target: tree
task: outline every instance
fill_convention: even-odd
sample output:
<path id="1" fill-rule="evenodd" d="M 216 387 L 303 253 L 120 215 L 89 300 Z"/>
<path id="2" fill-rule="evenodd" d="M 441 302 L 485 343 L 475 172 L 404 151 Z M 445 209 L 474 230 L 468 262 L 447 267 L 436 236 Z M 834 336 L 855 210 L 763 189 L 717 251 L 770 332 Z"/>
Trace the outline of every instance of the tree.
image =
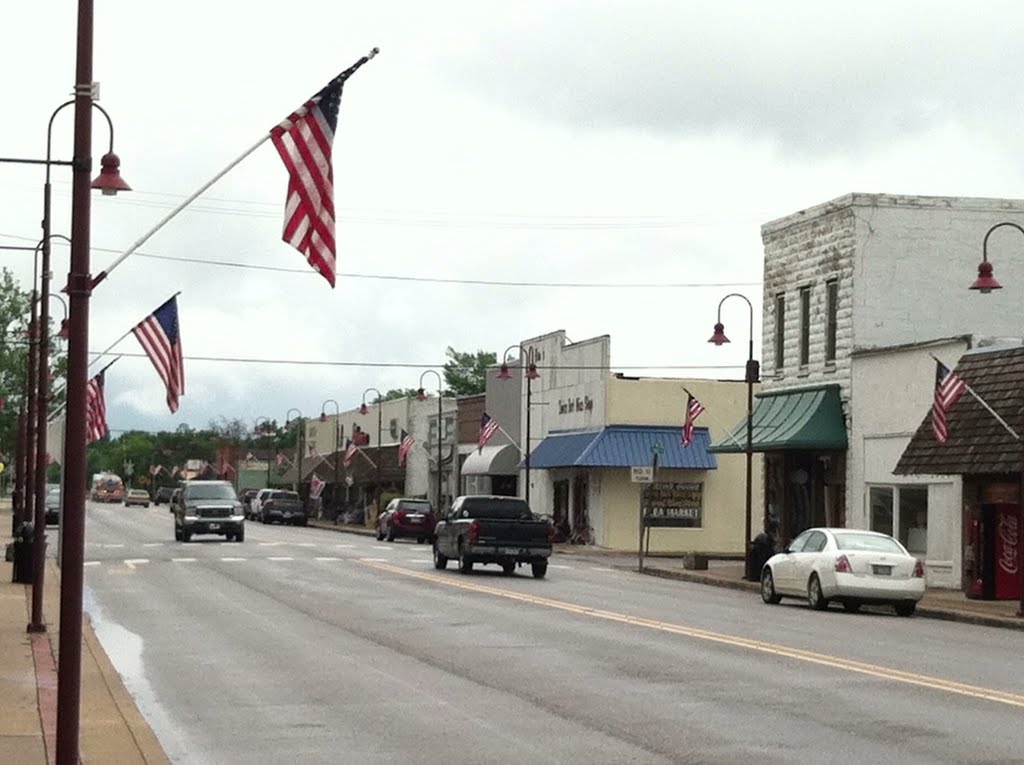
<path id="1" fill-rule="evenodd" d="M 445 381 L 448 387 L 444 395 L 464 396 L 484 393 L 486 388 L 486 377 L 487 369 L 495 365 L 497 357 L 495 353 L 479 350 L 474 353 L 464 352 L 458 352 L 449 346 L 445 352 L 449 360 L 445 363 L 443 371 Z"/>
<path id="2" fill-rule="evenodd" d="M 417 396 L 418 391 L 415 389 L 408 388 L 404 389 L 389 389 L 378 401 L 387 401 Z"/>
<path id="3" fill-rule="evenodd" d="M 18 410 L 24 396 L 27 353 L 27 328 L 30 303 L 29 293 L 22 291 L 9 270 L 5 267 L 0 274 L 0 398 L 3 402 L 0 406 L 0 451 L 9 460 L 13 459 L 15 445 Z"/>

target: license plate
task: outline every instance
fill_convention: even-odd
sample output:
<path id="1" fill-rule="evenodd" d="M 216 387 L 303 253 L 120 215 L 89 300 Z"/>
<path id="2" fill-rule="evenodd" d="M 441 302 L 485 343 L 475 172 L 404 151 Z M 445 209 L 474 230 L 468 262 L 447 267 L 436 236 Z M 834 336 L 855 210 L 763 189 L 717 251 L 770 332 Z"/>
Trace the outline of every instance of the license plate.
<path id="1" fill-rule="evenodd" d="M 892 566 L 884 565 L 872 565 L 873 575 L 890 576 L 892 571 Z"/>
<path id="2" fill-rule="evenodd" d="M 525 555 L 526 551 L 522 549 L 518 548 L 501 548 L 501 554 L 508 555 Z"/>
<path id="3" fill-rule="evenodd" d="M 219 530 L 220 528 L 220 524 L 218 523 L 213 523 L 208 525 L 209 530 Z"/>

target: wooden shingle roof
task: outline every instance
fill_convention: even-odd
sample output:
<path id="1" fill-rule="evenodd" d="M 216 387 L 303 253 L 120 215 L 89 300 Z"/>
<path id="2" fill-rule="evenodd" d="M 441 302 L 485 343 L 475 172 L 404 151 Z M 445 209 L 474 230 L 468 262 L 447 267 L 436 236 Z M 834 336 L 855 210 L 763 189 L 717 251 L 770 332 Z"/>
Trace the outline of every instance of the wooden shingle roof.
<path id="1" fill-rule="evenodd" d="M 1020 472 L 1024 467 L 1024 446 L 967 390 L 951 408 L 947 416 L 948 436 L 946 443 L 939 443 L 932 432 L 930 407 L 897 464 L 894 474 L 1003 474 Z M 954 372 L 1017 433 L 1024 434 L 1024 347 L 1014 346 L 963 355 Z"/>

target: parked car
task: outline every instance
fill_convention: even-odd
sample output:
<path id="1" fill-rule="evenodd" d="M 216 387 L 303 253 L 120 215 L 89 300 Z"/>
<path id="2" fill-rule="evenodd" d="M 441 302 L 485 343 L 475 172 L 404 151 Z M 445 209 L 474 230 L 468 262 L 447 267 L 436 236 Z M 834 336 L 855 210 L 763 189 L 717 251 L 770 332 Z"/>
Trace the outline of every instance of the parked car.
<path id="1" fill-rule="evenodd" d="M 307 518 L 303 503 L 297 492 L 286 490 L 274 490 L 267 493 L 262 499 L 259 506 L 259 520 L 263 523 L 277 522 L 303 526 L 307 525 Z"/>
<path id="2" fill-rule="evenodd" d="M 424 499 L 396 498 L 391 500 L 377 519 L 376 528 L 377 539 L 392 542 L 401 537 L 415 537 L 418 543 L 423 543 L 428 539 L 432 541 L 437 520 L 430 502 Z"/>
<path id="3" fill-rule="evenodd" d="M 148 508 L 150 503 L 149 493 L 144 489 L 133 488 L 128 490 L 125 496 L 124 503 L 125 507 L 134 506 L 140 506 Z"/>
<path id="4" fill-rule="evenodd" d="M 864 604 L 892 605 L 899 616 L 911 616 L 925 591 L 924 567 L 922 562 L 913 556 L 892 536 L 874 531 L 840 528 L 811 528 L 798 535 L 784 551 L 769 558 L 761 571 L 761 595 L 765 603 L 776 604 L 784 597 L 806 598 L 811 608 L 825 610 L 831 601 L 841 602 L 848 611 L 855 612 Z"/>
<path id="5" fill-rule="evenodd" d="M 456 498 L 449 513 L 436 525 L 433 551 L 435 568 L 444 569 L 450 559 L 457 559 L 461 573 L 470 573 L 475 563 L 495 563 L 501 565 L 505 574 L 512 574 L 518 565 L 530 564 L 534 578 L 545 577 L 548 566 L 548 559 L 552 551 L 551 536 L 553 529 L 550 521 L 536 517 L 525 500 L 516 497 L 481 495 L 467 495 Z"/>
<path id="6" fill-rule="evenodd" d="M 242 506 L 230 482 L 217 480 L 189 480 L 176 490 L 172 502 L 175 540 L 189 542 L 193 534 L 217 534 L 238 542 L 244 541 L 244 518 Z"/>
<path id="7" fill-rule="evenodd" d="M 174 491 L 173 487 L 164 486 L 157 489 L 153 500 L 153 505 L 159 505 L 166 502 L 170 502 Z"/>
<path id="8" fill-rule="evenodd" d="M 260 509 L 262 502 L 275 490 L 268 488 L 258 489 L 257 494 L 250 499 L 246 515 L 247 519 L 260 520 Z"/>
<path id="9" fill-rule="evenodd" d="M 47 493 L 45 499 L 45 521 L 46 525 L 59 525 L 61 502 L 61 490 L 59 485 L 48 485 Z"/>
<path id="10" fill-rule="evenodd" d="M 259 490 L 256 488 L 249 488 L 243 490 L 240 495 L 240 499 L 243 505 L 245 515 L 248 519 L 251 505 L 251 500 L 255 497 Z"/>

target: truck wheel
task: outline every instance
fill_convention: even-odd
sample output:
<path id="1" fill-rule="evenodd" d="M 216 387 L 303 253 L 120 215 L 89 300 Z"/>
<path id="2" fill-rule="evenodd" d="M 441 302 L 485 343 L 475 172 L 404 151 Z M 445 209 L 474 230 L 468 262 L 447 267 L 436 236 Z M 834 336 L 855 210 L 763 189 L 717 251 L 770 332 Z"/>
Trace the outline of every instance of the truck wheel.
<path id="1" fill-rule="evenodd" d="M 191 530 L 183 527 L 181 530 L 181 541 L 186 543 L 190 542 L 192 534 Z"/>
<path id="2" fill-rule="evenodd" d="M 541 562 L 538 562 L 531 564 L 532 572 L 534 578 L 540 579 L 545 577 L 547 570 L 549 564 L 545 561 Z"/>
<path id="3" fill-rule="evenodd" d="M 460 542 L 459 551 L 459 569 L 461 573 L 468 574 L 472 572 L 473 568 L 473 562 L 465 553 L 463 547 Z"/>
<path id="4" fill-rule="evenodd" d="M 504 575 L 511 575 L 514 573 L 516 565 L 514 561 L 506 561 L 501 564 Z"/>
<path id="5" fill-rule="evenodd" d="M 234 542 L 244 542 L 245 533 L 244 535 L 244 527 L 238 530 L 234 535 Z"/>
<path id="6" fill-rule="evenodd" d="M 448 562 L 448 558 L 439 551 L 435 543 L 433 547 L 433 560 L 435 569 L 441 570 L 446 569 Z"/>

